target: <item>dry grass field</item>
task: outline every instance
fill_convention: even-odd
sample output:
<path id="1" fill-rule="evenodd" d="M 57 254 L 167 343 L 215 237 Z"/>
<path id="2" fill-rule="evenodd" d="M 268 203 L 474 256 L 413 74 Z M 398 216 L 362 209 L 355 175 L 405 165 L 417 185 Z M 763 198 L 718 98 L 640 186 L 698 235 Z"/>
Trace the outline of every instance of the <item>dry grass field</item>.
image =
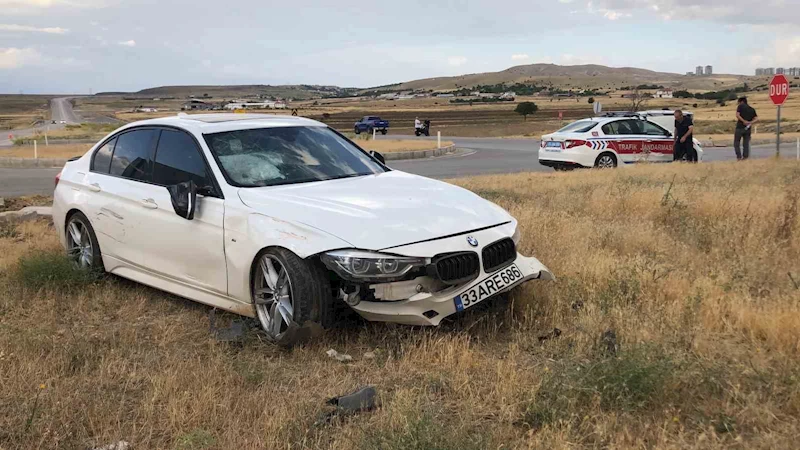
<path id="1" fill-rule="evenodd" d="M 800 164 L 766 161 L 638 167 L 615 171 L 493 176 L 453 180 L 508 209 L 519 219 L 523 237 L 521 252 L 535 254 L 559 276 L 557 282 L 532 282 L 511 293 L 510 304 L 494 300 L 433 330 L 378 324 L 358 324 L 332 332 L 303 347 L 285 350 L 268 345 L 257 331 L 249 331 L 241 343 L 219 342 L 209 330 L 209 308 L 110 276 L 95 279 L 80 274 L 65 263 L 51 227 L 45 223 L 0 226 L 0 442 L 0 449 L 85 448 L 126 439 L 137 449 L 323 448 L 390 449 L 576 448 L 796 448 L 800 423 Z M 369 384 L 377 387 L 382 405 L 377 410 L 353 415 L 330 415 L 325 400 Z M 353 363 L 340 363 L 324 355 L 330 347 L 354 357 Z M 220 313 L 217 320 L 224 323 L 234 317 Z M 376 353 L 374 360 L 362 357 L 368 350 Z"/>
<path id="2" fill-rule="evenodd" d="M 37 148 L 37 153 L 39 158 L 69 158 L 83 155 L 90 149 L 93 144 L 88 143 L 82 144 L 56 144 L 45 146 L 41 141 Z M 0 147 L 0 157 L 34 158 L 34 149 L 32 145 L 22 145 L 11 147 Z"/>

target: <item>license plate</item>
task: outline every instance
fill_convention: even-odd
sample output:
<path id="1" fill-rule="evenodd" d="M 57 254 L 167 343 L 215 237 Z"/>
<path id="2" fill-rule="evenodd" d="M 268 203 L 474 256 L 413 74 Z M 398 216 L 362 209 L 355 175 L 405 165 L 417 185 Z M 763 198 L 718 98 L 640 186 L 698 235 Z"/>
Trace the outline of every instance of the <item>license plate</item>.
<path id="1" fill-rule="evenodd" d="M 548 141 L 546 144 L 546 148 L 556 148 L 560 149 L 562 148 L 562 144 L 561 142 L 553 141 Z"/>
<path id="2" fill-rule="evenodd" d="M 507 287 L 522 279 L 523 275 L 515 263 L 489 276 L 468 290 L 459 295 L 454 298 L 454 303 L 457 311 L 462 311 L 486 299 L 487 298 L 500 292 Z"/>

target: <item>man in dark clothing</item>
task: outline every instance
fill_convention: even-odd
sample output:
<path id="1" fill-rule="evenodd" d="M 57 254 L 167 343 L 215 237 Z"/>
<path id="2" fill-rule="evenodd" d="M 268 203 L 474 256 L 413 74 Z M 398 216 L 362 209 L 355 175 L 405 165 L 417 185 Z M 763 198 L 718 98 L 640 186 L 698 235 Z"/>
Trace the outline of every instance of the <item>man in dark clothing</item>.
<path id="1" fill-rule="evenodd" d="M 746 97 L 741 97 L 738 101 L 738 105 L 736 113 L 737 122 L 735 131 L 734 146 L 737 160 L 748 159 L 750 154 L 750 146 L 752 130 L 751 126 L 759 120 L 755 109 L 750 106 Z M 744 141 L 744 150 L 742 154 L 741 147 L 742 138 Z"/>
<path id="2" fill-rule="evenodd" d="M 684 115 L 681 110 L 676 110 L 674 114 L 675 116 L 675 130 L 674 134 L 675 138 L 674 153 L 673 157 L 674 161 L 680 161 L 685 157 L 690 162 L 698 162 L 698 156 L 693 143 L 693 122 L 691 117 Z"/>

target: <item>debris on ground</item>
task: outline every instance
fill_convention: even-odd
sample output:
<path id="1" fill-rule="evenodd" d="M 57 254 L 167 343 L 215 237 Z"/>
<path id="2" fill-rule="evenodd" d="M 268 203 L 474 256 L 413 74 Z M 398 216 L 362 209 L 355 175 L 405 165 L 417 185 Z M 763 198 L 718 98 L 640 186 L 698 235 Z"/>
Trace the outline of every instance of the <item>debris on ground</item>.
<path id="1" fill-rule="evenodd" d="M 95 447 L 91 450 L 128 450 L 132 448 L 129 442 L 123 440 L 115 443 L 108 444 L 104 446 Z"/>
<path id="2" fill-rule="evenodd" d="M 329 357 L 335 359 L 340 362 L 349 362 L 353 360 L 352 356 L 345 354 L 340 353 L 333 349 L 329 349 L 326 353 Z"/>
<path id="3" fill-rule="evenodd" d="M 377 407 L 377 392 L 374 386 L 366 386 L 350 394 L 329 399 L 327 403 L 336 407 L 337 411 L 349 413 L 371 411 Z"/>
<path id="4" fill-rule="evenodd" d="M 617 342 L 617 336 L 613 330 L 607 330 L 602 334 L 601 341 L 601 351 L 608 356 L 616 356 L 619 349 L 619 346 Z"/>
<path id="5" fill-rule="evenodd" d="M 241 320 L 233 320 L 227 328 L 221 328 L 217 327 L 216 320 L 216 309 L 212 309 L 209 314 L 209 328 L 217 340 L 221 342 L 233 343 L 242 342 L 245 334 L 245 323 Z"/>
<path id="6" fill-rule="evenodd" d="M 550 339 L 558 338 L 562 333 L 560 329 L 554 327 L 553 331 L 545 335 L 537 337 L 540 343 Z"/>
<path id="7" fill-rule="evenodd" d="M 301 326 L 293 322 L 289 326 L 285 332 L 279 344 L 283 348 L 288 349 L 307 343 L 324 334 L 324 329 L 318 324 L 311 321 L 307 321 Z"/>
<path id="8" fill-rule="evenodd" d="M 578 311 L 583 309 L 584 308 L 584 304 L 581 300 L 574 302 L 571 306 L 571 307 L 574 311 Z"/>

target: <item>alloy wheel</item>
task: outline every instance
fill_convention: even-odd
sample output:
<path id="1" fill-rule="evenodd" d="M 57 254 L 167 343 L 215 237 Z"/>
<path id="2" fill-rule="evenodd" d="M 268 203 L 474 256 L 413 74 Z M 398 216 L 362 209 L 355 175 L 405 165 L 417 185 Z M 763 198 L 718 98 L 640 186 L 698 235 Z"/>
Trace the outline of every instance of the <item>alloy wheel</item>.
<path id="1" fill-rule="evenodd" d="M 598 159 L 597 163 L 597 167 L 602 169 L 609 168 L 614 168 L 616 165 L 614 159 L 611 155 L 603 155 Z"/>
<path id="2" fill-rule="evenodd" d="M 294 305 L 291 282 L 284 266 L 275 256 L 266 254 L 261 257 L 256 271 L 253 292 L 254 301 L 257 314 L 263 328 L 270 337 L 277 340 L 287 331 L 294 318 Z"/>
<path id="3" fill-rule="evenodd" d="M 68 256 L 73 260 L 75 264 L 82 268 L 92 268 L 93 262 L 93 254 L 92 241 L 88 231 L 84 223 L 78 220 L 73 219 L 68 223 L 67 230 L 67 242 Z"/>

